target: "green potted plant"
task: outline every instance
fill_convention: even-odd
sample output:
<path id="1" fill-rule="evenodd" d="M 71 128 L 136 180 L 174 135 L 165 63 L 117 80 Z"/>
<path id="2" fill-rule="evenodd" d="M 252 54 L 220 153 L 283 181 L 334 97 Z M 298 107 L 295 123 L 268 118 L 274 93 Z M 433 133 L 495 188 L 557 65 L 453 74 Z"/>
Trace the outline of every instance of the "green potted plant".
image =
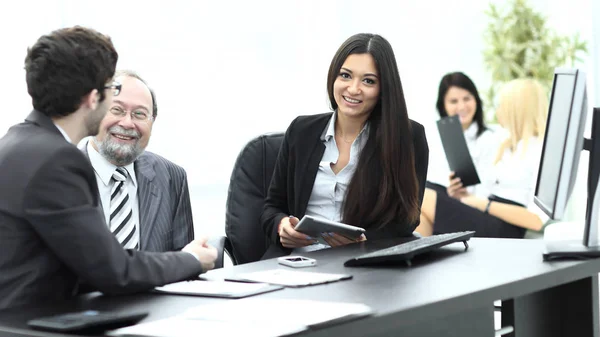
<path id="1" fill-rule="evenodd" d="M 516 78 L 531 77 L 540 81 L 548 90 L 552 84 L 554 69 L 558 67 L 574 67 L 577 62 L 581 61 L 580 54 L 586 54 L 588 50 L 586 41 L 582 41 L 578 33 L 571 36 L 561 36 L 547 26 L 545 17 L 529 6 L 526 0 L 511 0 L 506 7 L 501 8 L 491 3 L 486 13 L 490 21 L 484 34 L 486 47 L 483 52 L 485 65 L 491 72 L 492 82 L 486 94 L 488 111 L 493 111 L 496 104 L 495 97 L 502 84 Z"/>

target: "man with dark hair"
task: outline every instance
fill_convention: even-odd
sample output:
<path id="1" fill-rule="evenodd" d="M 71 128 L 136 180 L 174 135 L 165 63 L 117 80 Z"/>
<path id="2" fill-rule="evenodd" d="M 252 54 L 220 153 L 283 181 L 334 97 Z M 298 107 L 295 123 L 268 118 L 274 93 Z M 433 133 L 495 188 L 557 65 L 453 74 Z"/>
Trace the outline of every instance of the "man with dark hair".
<path id="1" fill-rule="evenodd" d="M 194 278 L 200 273 L 214 267 L 217 251 L 205 243 L 206 239 L 192 241 L 181 252 L 153 253 L 124 249 L 109 230 L 99 205 L 98 191 L 93 169 L 87 158 L 73 143 L 78 143 L 84 136 L 97 134 L 100 123 L 121 88 L 120 84 L 112 81 L 118 56 L 109 38 L 93 30 L 79 27 L 58 30 L 41 37 L 28 51 L 25 62 L 26 78 L 34 109 L 23 123 L 13 126 L 0 141 L 0 252 L 0 309 L 50 302 L 68 298 L 76 294 L 80 281 L 108 294 L 144 291 L 163 284 Z"/>
<path id="2" fill-rule="evenodd" d="M 81 150 L 89 157 L 95 172 L 101 202 L 107 224 L 113 233 L 125 248 L 138 249 L 146 251 L 172 251 L 181 249 L 194 238 L 193 222 L 186 173 L 184 169 L 159 155 L 146 151 L 158 110 L 154 92 L 138 74 L 132 71 L 125 70 L 116 72 L 114 79 L 122 85 L 121 93 L 114 98 L 108 112 L 101 123 L 98 135 L 82 142 Z"/>

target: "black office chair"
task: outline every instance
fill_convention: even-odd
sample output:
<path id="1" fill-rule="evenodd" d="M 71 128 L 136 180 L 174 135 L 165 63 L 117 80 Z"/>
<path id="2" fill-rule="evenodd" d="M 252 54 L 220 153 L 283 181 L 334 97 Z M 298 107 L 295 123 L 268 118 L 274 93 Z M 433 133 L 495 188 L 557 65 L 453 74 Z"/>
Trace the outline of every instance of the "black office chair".
<path id="1" fill-rule="evenodd" d="M 260 220 L 265 198 L 267 194 L 276 161 L 283 138 L 284 133 L 269 133 L 258 136 L 247 143 L 238 155 L 231 175 L 226 204 L 226 237 L 222 237 L 212 242 L 220 252 L 216 263 L 215 268 L 223 267 L 223 253 L 227 254 L 235 265 L 258 261 L 267 250 L 269 242 L 263 231 Z"/>

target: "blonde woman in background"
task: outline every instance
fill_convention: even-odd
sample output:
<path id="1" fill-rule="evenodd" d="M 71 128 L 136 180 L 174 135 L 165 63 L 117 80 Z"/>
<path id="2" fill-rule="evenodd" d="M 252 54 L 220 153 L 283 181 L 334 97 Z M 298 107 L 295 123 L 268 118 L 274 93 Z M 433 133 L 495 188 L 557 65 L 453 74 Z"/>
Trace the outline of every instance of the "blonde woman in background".
<path id="1" fill-rule="evenodd" d="M 425 236 L 442 233 L 471 230 L 476 231 L 475 237 L 522 238 L 527 229 L 540 230 L 547 218 L 533 202 L 533 198 L 547 117 L 548 98 L 540 83 L 532 79 L 518 79 L 505 84 L 500 93 L 499 105 L 496 113 L 499 124 L 508 131 L 508 135 L 498 148 L 495 162 L 486 176 L 486 180 L 482 182 L 491 193 L 487 199 L 467 193 L 459 178 L 452 180 L 447 195 L 430 190 L 426 190 L 422 206 L 421 221 L 416 231 Z M 462 193 L 456 192 L 462 189 Z"/>

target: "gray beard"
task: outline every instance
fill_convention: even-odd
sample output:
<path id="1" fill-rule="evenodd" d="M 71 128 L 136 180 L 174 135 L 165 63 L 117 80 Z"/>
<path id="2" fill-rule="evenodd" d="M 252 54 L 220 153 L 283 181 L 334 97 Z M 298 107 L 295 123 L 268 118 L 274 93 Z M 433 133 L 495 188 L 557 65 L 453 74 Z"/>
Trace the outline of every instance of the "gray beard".
<path id="1" fill-rule="evenodd" d="M 118 166 L 125 166 L 133 162 L 144 152 L 144 148 L 140 148 L 138 144 L 139 140 L 131 145 L 119 144 L 115 142 L 110 139 L 110 135 L 107 135 L 107 140 L 101 141 L 96 137 L 92 138 L 96 145 L 100 154 L 112 163 Z"/>

